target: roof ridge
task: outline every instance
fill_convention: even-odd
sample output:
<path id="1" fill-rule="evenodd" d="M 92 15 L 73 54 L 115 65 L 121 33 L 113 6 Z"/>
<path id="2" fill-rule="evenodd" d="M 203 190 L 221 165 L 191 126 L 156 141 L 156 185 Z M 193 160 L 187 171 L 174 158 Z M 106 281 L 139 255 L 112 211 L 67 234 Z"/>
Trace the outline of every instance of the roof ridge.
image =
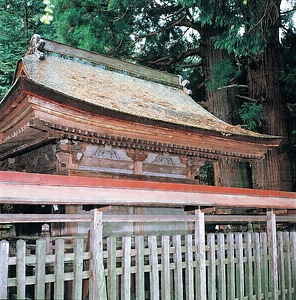
<path id="1" fill-rule="evenodd" d="M 42 38 L 38 34 L 34 34 L 31 39 L 30 47 L 27 54 L 35 53 L 39 59 L 45 59 L 43 50 L 63 55 L 70 57 L 74 57 L 104 66 L 109 69 L 123 72 L 132 76 L 176 87 L 184 90 L 187 94 L 191 94 L 190 90 L 185 87 L 189 84 L 189 80 L 184 80 L 181 76 L 158 70 L 149 67 L 136 64 L 91 51 L 85 50 L 58 42 Z"/>

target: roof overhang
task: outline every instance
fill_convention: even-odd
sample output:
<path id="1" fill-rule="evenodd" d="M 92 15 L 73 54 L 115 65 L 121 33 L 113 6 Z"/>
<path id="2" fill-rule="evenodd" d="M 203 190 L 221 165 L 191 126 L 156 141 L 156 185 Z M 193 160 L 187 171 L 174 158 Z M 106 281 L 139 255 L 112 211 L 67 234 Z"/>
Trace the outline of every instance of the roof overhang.
<path id="1" fill-rule="evenodd" d="M 110 144 L 125 148 L 132 147 L 146 150 L 167 152 L 204 157 L 211 159 L 218 159 L 222 157 L 237 160 L 250 160 L 263 158 L 267 150 L 279 145 L 281 138 L 270 137 L 258 138 L 257 136 L 225 135 L 218 132 L 139 117 L 105 108 L 86 102 L 81 101 L 35 82 L 21 75 L 16 81 L 0 105 L 0 159 L 13 156 L 25 150 L 57 138 L 69 138 L 94 143 Z"/>

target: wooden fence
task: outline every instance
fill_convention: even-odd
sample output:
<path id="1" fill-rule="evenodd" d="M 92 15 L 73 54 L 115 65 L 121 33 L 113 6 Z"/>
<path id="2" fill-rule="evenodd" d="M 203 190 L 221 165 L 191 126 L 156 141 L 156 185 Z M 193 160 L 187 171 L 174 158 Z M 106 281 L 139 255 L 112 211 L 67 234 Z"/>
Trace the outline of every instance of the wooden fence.
<path id="1" fill-rule="evenodd" d="M 12 298 L 23 299 L 27 297 L 34 299 L 229 299 L 296 299 L 296 232 L 274 232 L 273 227 L 274 214 L 269 215 L 269 224 L 267 232 L 260 232 L 204 234 L 204 215 L 198 210 L 194 216 L 183 216 L 183 221 L 195 221 L 195 231 L 191 234 L 167 236 L 141 236 L 109 237 L 103 238 L 102 233 L 103 222 L 126 221 L 134 222 L 141 218 L 145 222 L 149 221 L 148 216 L 117 216 L 103 217 L 102 213 L 94 211 L 91 222 L 89 239 L 80 237 L 51 239 L 49 237 L 37 240 L 33 246 L 19 239 L 15 246 L 4 240 L 0 242 L 0 299 Z M 165 222 L 181 218 L 181 216 L 150 216 L 150 221 Z M 71 216 L 75 221 L 86 218 Z"/>

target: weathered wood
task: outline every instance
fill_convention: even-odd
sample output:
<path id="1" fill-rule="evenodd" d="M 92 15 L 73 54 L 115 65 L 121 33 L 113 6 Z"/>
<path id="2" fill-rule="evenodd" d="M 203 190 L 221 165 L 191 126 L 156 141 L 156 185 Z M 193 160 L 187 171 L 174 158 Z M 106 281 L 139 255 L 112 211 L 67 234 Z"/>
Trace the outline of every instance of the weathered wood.
<path id="1" fill-rule="evenodd" d="M 209 263 L 207 275 L 207 281 L 208 299 L 211 300 L 215 300 L 217 299 L 216 294 L 216 259 L 215 240 L 215 235 L 211 233 L 207 235 L 208 257 L 208 263 Z"/>
<path id="2" fill-rule="evenodd" d="M 296 295 L 296 232 L 292 232 L 290 233 L 291 243 L 291 249 L 292 255 L 291 259 L 292 273 L 292 282 L 294 289 L 294 299 Z"/>
<path id="3" fill-rule="evenodd" d="M 198 266 L 197 256 L 193 256 L 192 251 L 196 252 L 198 246 L 192 245 L 193 234 L 182 236 L 178 235 L 173 237 L 171 246 L 169 236 L 164 236 L 159 239 L 155 236 L 149 236 L 147 246 L 143 236 L 116 238 L 110 236 L 106 242 L 107 246 L 103 253 L 105 267 L 103 270 L 108 279 L 108 299 L 116 299 L 120 294 L 120 290 L 125 289 L 125 285 L 132 288 L 126 293 L 133 297 L 132 293 L 142 286 L 142 290 L 138 295 L 145 293 L 144 274 L 150 274 L 150 280 L 146 278 L 150 294 L 145 296 L 153 299 L 152 294 L 161 296 L 161 299 L 177 299 L 186 295 L 186 299 L 195 299 L 194 291 L 197 285 L 193 278 L 193 272 Z M 271 252 L 266 233 L 257 233 L 235 234 L 237 241 L 234 245 L 234 233 L 217 234 L 207 234 L 207 244 L 205 248 L 206 260 L 206 273 L 207 299 L 245 299 L 267 299 L 273 297 L 273 286 L 271 282 L 271 270 L 269 266 Z M 46 252 L 46 241 L 37 242 L 36 254 L 21 253 L 24 249 L 24 241 L 18 242 L 23 250 L 18 250 L 19 254 L 5 259 L 0 274 L 9 265 L 18 269 L 18 265 L 22 267 L 21 281 L 18 274 L 7 280 L 9 288 L 15 286 L 17 291 L 25 290 L 24 285 L 39 284 L 40 295 L 44 290 L 40 287 L 54 283 L 55 288 L 57 279 L 65 282 L 73 280 L 73 289 L 77 281 L 81 292 L 82 278 L 89 279 L 93 274 L 87 270 L 76 276 L 76 260 L 86 262 L 92 259 L 92 252 L 82 252 L 83 241 L 79 238 L 69 245 L 70 239 L 60 238 L 56 239 L 55 255 Z M 287 232 L 283 234 L 279 233 L 277 241 L 279 265 L 279 298 L 294 299 L 296 279 L 295 255 L 296 247 L 296 237 L 294 232 Z M 25 264 L 29 266 L 36 266 L 36 275 L 25 275 L 23 269 Z M 113 273 L 115 283 L 113 287 L 115 297 L 111 297 L 109 283 L 113 284 L 109 275 Z M 45 270 L 54 266 L 53 273 L 45 275 L 43 280 L 38 277 Z M 67 247 L 64 254 L 62 243 L 59 239 L 67 241 Z M 53 294 L 47 297 L 56 297 L 61 291 L 52 290 Z M 55 265 L 64 264 L 69 266 L 69 270 Z M 135 276 L 135 285 L 129 279 Z M 79 251 L 75 249 L 80 240 Z M 161 282 L 159 282 L 158 274 L 161 274 Z M 80 257 L 76 257 L 78 252 L 82 253 Z M 247 266 L 254 262 L 254 267 Z M 109 264 L 111 258 L 114 262 Z M 127 263 L 132 259 L 132 264 Z M 73 253 L 69 250 L 73 247 Z M 184 294 L 178 294 L 183 290 Z M 161 295 L 168 295 L 165 298 Z"/>
<path id="4" fill-rule="evenodd" d="M 96 299 L 105 300 L 107 299 L 107 295 L 105 281 L 105 277 L 103 259 L 103 249 L 102 216 L 102 212 L 97 211 L 95 208 L 92 212 L 93 216 L 93 220 L 90 227 L 90 249 L 91 255 L 90 266 L 91 276 L 90 280 L 89 297 L 91 299 Z"/>
<path id="5" fill-rule="evenodd" d="M 168 236 L 162 236 L 162 247 L 161 262 L 162 266 L 161 279 L 161 299 L 167 300 L 171 299 L 171 288 L 170 267 L 170 237 Z"/>
<path id="6" fill-rule="evenodd" d="M 16 244 L 17 251 L 16 256 L 17 254 L 16 274 L 17 283 L 16 281 L 17 289 L 17 299 L 25 299 L 25 290 L 26 284 L 25 286 L 26 268 L 26 242 L 23 240 L 18 240 Z"/>
<path id="7" fill-rule="evenodd" d="M 284 270 L 281 269 L 281 272 L 284 271 L 284 277 L 286 282 L 287 298 L 288 299 L 293 299 L 292 294 L 292 290 L 293 288 L 292 283 L 291 264 L 291 238 L 289 233 L 287 232 L 279 232 L 279 234 L 283 236 L 283 241 L 285 246 L 283 249 L 282 256 L 285 252 L 285 255 L 286 257 Z M 296 287 L 294 287 L 294 291 L 296 292 Z M 280 254 L 280 250 L 278 253 Z M 295 254 L 296 253 L 292 254 L 295 255 Z"/>
<path id="8" fill-rule="evenodd" d="M 246 287 L 246 294 L 250 296 L 253 295 L 253 283 L 254 279 L 253 276 L 254 272 L 253 267 L 253 256 L 252 251 L 253 253 L 254 246 L 252 243 L 252 234 L 251 232 L 247 232 L 245 235 L 246 247 L 245 251 L 247 260 L 245 267 Z"/>
<path id="9" fill-rule="evenodd" d="M 192 235 L 185 235 L 185 260 L 186 264 L 185 275 L 186 282 L 185 280 L 186 298 L 188 300 L 193 300 L 195 299 L 194 294 L 194 281 L 193 262 L 193 252 L 192 248 L 193 246 Z"/>
<path id="10" fill-rule="evenodd" d="M 36 258 L 35 279 L 35 298 L 38 299 L 44 299 L 45 297 L 45 277 L 46 271 L 45 273 L 46 255 L 46 241 L 42 239 L 36 241 Z"/>
<path id="11" fill-rule="evenodd" d="M 245 282 L 244 273 L 243 251 L 243 244 L 242 233 L 237 233 L 235 234 L 236 252 L 237 263 L 236 266 L 236 285 L 237 289 L 236 293 L 239 299 L 243 299 L 244 297 L 244 280 Z"/>
<path id="12" fill-rule="evenodd" d="M 236 288 L 235 281 L 235 251 L 234 238 L 234 234 L 229 232 L 226 236 L 226 240 L 228 248 L 227 251 L 228 264 L 227 267 L 227 294 L 229 299 L 235 299 L 235 286 Z"/>
<path id="13" fill-rule="evenodd" d="M 272 210 L 267 212 L 267 216 L 269 216 L 271 220 L 267 222 L 267 232 L 268 240 L 270 243 L 270 267 L 272 271 L 271 274 L 271 281 L 273 293 L 273 299 L 276 300 L 278 299 L 278 275 L 277 254 L 277 250 L 276 229 L 276 217 Z"/>
<path id="14" fill-rule="evenodd" d="M 144 267 L 145 264 L 144 259 L 144 237 L 139 235 L 138 234 L 135 238 L 135 246 L 137 253 L 136 258 L 135 258 L 137 270 L 136 277 L 136 299 L 145 299 L 145 286 Z"/>
<path id="15" fill-rule="evenodd" d="M 217 269 L 218 289 L 218 298 L 222 300 L 226 300 L 227 299 L 226 288 L 226 283 L 225 264 L 225 247 L 224 234 L 220 233 L 217 236 L 217 242 L 218 240 L 217 247 L 217 254 L 218 264 Z"/>
<path id="16" fill-rule="evenodd" d="M 64 299 L 64 270 L 65 272 L 64 265 L 64 249 L 65 251 L 64 239 L 60 238 L 55 241 L 55 273 L 54 294 L 54 299 Z"/>
<path id="17" fill-rule="evenodd" d="M 173 236 L 173 245 L 175 249 L 173 257 L 174 257 L 174 262 L 175 266 L 174 271 L 174 298 L 180 300 L 184 299 L 183 298 L 183 287 L 182 268 L 182 262 L 181 243 L 181 236 L 179 235 L 175 235 L 177 236 Z"/>
<path id="18" fill-rule="evenodd" d="M 74 276 L 72 288 L 72 299 L 82 299 L 82 285 L 83 279 L 82 281 L 83 275 L 83 252 L 84 240 L 82 239 L 74 239 L 74 246 L 73 250 L 75 259 L 74 258 L 73 268 Z"/>
<path id="19" fill-rule="evenodd" d="M 108 299 L 113 300 L 115 300 L 117 296 L 117 289 L 116 260 L 116 237 L 107 237 L 107 250 L 108 254 L 107 261 L 108 274 L 107 281 L 108 295 Z"/>
<path id="20" fill-rule="evenodd" d="M 156 236 L 148 236 L 148 243 L 150 251 L 149 259 L 151 268 L 150 277 L 150 299 L 154 300 L 158 300 L 160 296 L 159 291 L 159 281 L 158 262 L 157 245 L 157 241 Z"/>
<path id="21" fill-rule="evenodd" d="M 261 270 L 262 266 L 260 246 L 260 238 L 259 233 L 254 233 L 254 248 L 255 246 L 254 253 L 255 257 L 254 268 L 254 286 L 255 296 L 256 294 L 258 298 L 261 299 L 262 293 L 262 275 Z"/>
<path id="22" fill-rule="evenodd" d="M 279 294 L 281 297 L 281 299 L 285 300 L 286 289 L 285 286 L 285 269 L 284 248 L 283 237 L 281 232 L 278 232 L 277 234 L 278 248 L 278 252 L 279 258 L 278 256 L 280 272 L 279 273 Z"/>
<path id="23" fill-rule="evenodd" d="M 8 283 L 8 266 L 9 248 L 9 244 L 7 241 L 3 240 L 1 241 L 0 242 L 0 283 L 1 281 L 0 288 L 0 299 L 8 299 L 8 293 L 7 289 Z"/>
<path id="24" fill-rule="evenodd" d="M 122 240 L 122 248 L 123 254 L 122 263 L 123 275 L 122 273 L 121 293 L 121 299 L 128 300 L 130 299 L 131 295 L 131 269 L 130 271 L 131 265 L 131 237 L 123 237 Z"/>
<path id="25" fill-rule="evenodd" d="M 195 210 L 195 214 L 198 218 L 198 219 L 195 223 L 195 246 L 197 247 L 196 254 L 197 261 L 196 276 L 196 282 L 197 288 L 196 299 L 205 300 L 206 298 L 206 275 L 205 252 L 205 230 L 204 213 L 202 213 L 200 209 L 196 209 L 198 210 Z"/>
<path id="26" fill-rule="evenodd" d="M 261 275 L 262 281 L 262 287 L 263 297 L 264 299 L 268 299 L 269 297 L 269 278 L 270 276 L 268 270 L 268 262 L 269 264 L 268 255 L 268 245 L 267 234 L 265 233 L 260 233 L 260 242 L 262 243 L 261 247 L 262 247 L 261 251 L 262 269 Z"/>

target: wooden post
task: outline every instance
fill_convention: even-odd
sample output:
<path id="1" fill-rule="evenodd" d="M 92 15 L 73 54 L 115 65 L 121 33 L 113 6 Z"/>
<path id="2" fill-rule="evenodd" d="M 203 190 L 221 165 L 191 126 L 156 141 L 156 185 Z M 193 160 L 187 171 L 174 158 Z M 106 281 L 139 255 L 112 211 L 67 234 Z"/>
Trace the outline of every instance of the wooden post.
<path id="1" fill-rule="evenodd" d="M 278 299 L 278 276 L 277 255 L 277 250 L 276 229 L 276 217 L 272 209 L 271 211 L 267 211 L 267 216 L 271 218 L 270 219 L 267 223 L 267 234 L 268 240 L 270 243 L 270 254 L 270 267 L 271 273 L 272 279 L 271 277 L 272 283 L 271 281 L 273 293 L 273 299 Z"/>
<path id="2" fill-rule="evenodd" d="M 92 300 L 96 299 L 103 300 L 107 300 L 107 294 L 106 289 L 104 268 L 103 259 L 103 231 L 102 212 L 95 208 L 92 212 L 93 216 L 93 220 L 90 225 L 90 253 L 91 257 L 90 262 L 90 271 L 91 273 L 90 280 L 89 299 Z"/>
<path id="3" fill-rule="evenodd" d="M 198 218 L 198 219 L 195 223 L 195 244 L 197 248 L 196 259 L 197 259 L 196 280 L 196 299 L 201 300 L 206 300 L 206 271 L 205 248 L 205 227 L 204 214 L 200 209 L 196 209 L 195 213 Z"/>
<path id="4" fill-rule="evenodd" d="M 1 284 L 0 285 L 0 299 L 7 299 L 7 295 L 8 275 L 8 268 L 9 248 L 9 244 L 7 241 L 3 240 L 4 241 L 0 241 L 0 267 L 1 265 L 0 272 L 0 280 Z"/>

